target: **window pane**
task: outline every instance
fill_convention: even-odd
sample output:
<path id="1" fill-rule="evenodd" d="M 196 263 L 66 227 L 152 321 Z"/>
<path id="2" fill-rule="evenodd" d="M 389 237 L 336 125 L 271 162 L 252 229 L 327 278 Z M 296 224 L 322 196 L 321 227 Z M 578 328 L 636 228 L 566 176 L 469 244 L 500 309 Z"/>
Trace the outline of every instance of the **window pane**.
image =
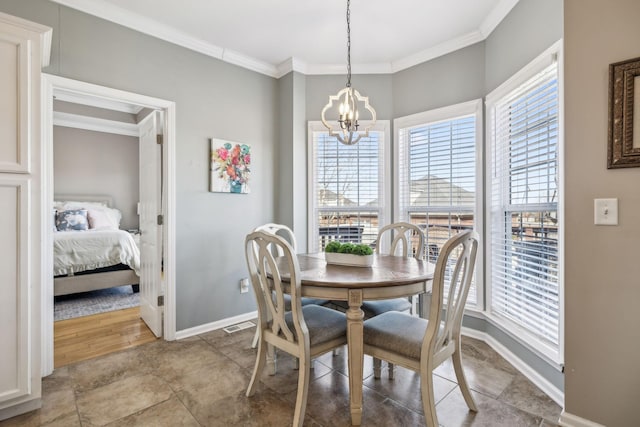
<path id="1" fill-rule="evenodd" d="M 493 143 L 491 227 L 491 312 L 512 322 L 528 331 L 552 347 L 557 348 L 559 343 L 559 329 L 558 222 L 557 208 L 558 196 L 558 95 L 557 66 L 552 64 L 503 100 L 496 103 L 494 114 Z"/>
<path id="2" fill-rule="evenodd" d="M 423 258 L 435 263 L 441 247 L 450 237 L 463 230 L 474 228 L 474 214 L 476 207 L 476 115 L 470 115 L 416 126 L 399 130 L 399 193 L 401 216 L 410 222 L 419 225 L 423 230 L 426 238 Z M 477 304 L 475 278 L 467 300 L 469 307 Z"/>
<path id="3" fill-rule="evenodd" d="M 314 198 L 313 227 L 315 231 L 311 238 L 312 250 L 322 251 L 327 243 L 332 240 L 338 240 L 344 242 L 374 244 L 378 231 L 378 226 L 382 218 L 384 203 L 384 178 L 383 174 L 384 150 L 384 132 L 370 131 L 369 137 L 364 137 L 355 145 L 344 145 L 324 131 L 315 131 L 313 135 L 313 164 L 315 180 L 312 193 Z"/>

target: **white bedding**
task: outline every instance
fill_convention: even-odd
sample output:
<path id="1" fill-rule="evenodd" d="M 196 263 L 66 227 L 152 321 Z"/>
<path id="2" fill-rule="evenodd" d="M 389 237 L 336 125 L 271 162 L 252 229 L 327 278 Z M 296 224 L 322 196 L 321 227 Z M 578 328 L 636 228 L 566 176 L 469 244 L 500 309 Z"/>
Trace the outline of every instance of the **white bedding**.
<path id="1" fill-rule="evenodd" d="M 140 259 L 140 251 L 131 234 L 123 230 L 90 230 L 86 231 L 63 231 L 54 233 L 54 276 L 70 274 L 120 264 L 128 265 L 139 277 Z"/>

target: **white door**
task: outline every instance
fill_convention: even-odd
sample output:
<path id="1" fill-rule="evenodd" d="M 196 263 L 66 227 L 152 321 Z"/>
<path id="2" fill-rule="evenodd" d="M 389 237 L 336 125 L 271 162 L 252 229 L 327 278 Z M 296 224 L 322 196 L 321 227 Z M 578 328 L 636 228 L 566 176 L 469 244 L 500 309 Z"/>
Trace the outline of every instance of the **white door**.
<path id="1" fill-rule="evenodd" d="M 163 295 L 162 234 L 162 145 L 158 143 L 158 130 L 160 126 L 160 112 L 152 112 L 142 122 L 140 128 L 139 151 L 139 179 L 140 183 L 139 194 L 140 201 L 139 212 L 141 264 L 140 273 L 140 310 L 142 318 L 157 337 L 162 336 L 162 325 L 163 307 L 158 304 L 158 297 Z"/>

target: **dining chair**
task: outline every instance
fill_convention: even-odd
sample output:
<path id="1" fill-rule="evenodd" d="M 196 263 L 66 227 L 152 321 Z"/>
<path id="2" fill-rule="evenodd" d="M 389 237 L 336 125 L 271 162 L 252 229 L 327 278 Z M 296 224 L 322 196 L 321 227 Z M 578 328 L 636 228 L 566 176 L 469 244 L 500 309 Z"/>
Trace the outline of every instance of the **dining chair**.
<path id="1" fill-rule="evenodd" d="M 451 237 L 442 247 L 436 265 L 433 282 L 429 318 L 425 319 L 398 312 L 388 312 L 364 321 L 364 353 L 374 357 L 374 376 L 379 379 L 381 371 L 379 359 L 383 359 L 419 373 L 424 414 L 429 427 L 438 427 L 433 390 L 433 370 L 451 356 L 454 370 L 465 402 L 471 411 L 477 412 L 477 407 L 469 389 L 462 367 L 460 333 L 464 308 L 473 275 L 478 244 L 478 235 L 475 231 L 467 230 Z"/>
<path id="2" fill-rule="evenodd" d="M 256 227 L 253 231 L 263 231 L 280 236 L 286 239 L 293 249 L 295 254 L 297 250 L 297 242 L 293 231 L 288 227 L 286 225 L 273 223 L 269 223 Z M 311 304 L 321 305 L 325 305 L 330 301 L 321 299 L 307 298 L 303 297 L 301 300 L 303 306 Z M 259 338 L 259 328 L 256 328 L 256 332 L 253 339 L 251 347 L 256 349 Z M 287 307 L 287 311 L 291 311 L 290 304 L 290 296 L 285 294 L 285 307 Z M 279 257 L 283 254 L 278 252 L 278 248 L 272 246 L 271 250 Z"/>
<path id="3" fill-rule="evenodd" d="M 305 413 L 310 375 L 311 359 L 347 344 L 346 327 L 346 317 L 343 313 L 321 306 L 313 304 L 302 306 L 301 299 L 300 269 L 294 249 L 284 238 L 264 231 L 254 231 L 245 238 L 245 255 L 257 301 L 260 336 L 255 366 L 246 394 L 248 398 L 254 394 L 261 374 L 265 366 L 268 352 L 270 353 L 270 360 L 276 363 L 273 354 L 275 347 L 299 359 L 298 386 L 293 422 L 293 426 L 302 426 Z M 285 290 L 290 293 L 290 311 L 285 305 Z M 290 279 L 286 282 L 281 279 L 284 273 L 288 273 Z M 279 257 L 273 252 L 283 254 Z"/>
<path id="4" fill-rule="evenodd" d="M 389 250 L 384 254 L 408 257 L 414 256 L 417 259 L 422 259 L 424 244 L 424 235 L 420 228 L 416 225 L 405 222 L 399 222 L 385 225 L 379 230 L 376 242 L 376 252 L 382 253 L 380 248 L 382 240 L 388 234 L 392 235 Z M 365 314 L 365 318 L 373 317 L 389 311 L 412 311 L 413 304 L 411 299 L 403 298 L 397 298 L 393 299 L 372 301 L 363 301 L 362 308 Z M 414 237 L 417 241 L 414 246 Z"/>

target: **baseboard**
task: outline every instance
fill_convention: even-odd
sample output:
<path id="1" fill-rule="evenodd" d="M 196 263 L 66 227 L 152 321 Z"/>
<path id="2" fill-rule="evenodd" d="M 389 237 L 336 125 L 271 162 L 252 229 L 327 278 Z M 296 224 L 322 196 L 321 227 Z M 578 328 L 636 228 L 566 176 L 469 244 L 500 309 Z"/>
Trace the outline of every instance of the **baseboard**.
<path id="1" fill-rule="evenodd" d="M 0 409 L 0 421 L 8 419 L 37 409 L 41 408 L 42 404 L 42 400 L 39 398 L 22 403 Z"/>
<path id="2" fill-rule="evenodd" d="M 469 328 L 463 327 L 461 333 L 466 336 L 484 341 L 532 382 L 560 406 L 564 408 L 564 393 L 554 385 L 542 376 L 492 336 L 484 332 Z"/>
<path id="3" fill-rule="evenodd" d="M 605 426 L 597 423 L 577 416 L 563 411 L 559 419 L 559 425 L 566 427 L 605 427 Z"/>
<path id="4" fill-rule="evenodd" d="M 223 328 L 232 325 L 257 318 L 257 311 L 252 312 L 246 313 L 217 321 L 201 325 L 176 332 L 175 338 L 178 340 L 208 332 Z"/>

